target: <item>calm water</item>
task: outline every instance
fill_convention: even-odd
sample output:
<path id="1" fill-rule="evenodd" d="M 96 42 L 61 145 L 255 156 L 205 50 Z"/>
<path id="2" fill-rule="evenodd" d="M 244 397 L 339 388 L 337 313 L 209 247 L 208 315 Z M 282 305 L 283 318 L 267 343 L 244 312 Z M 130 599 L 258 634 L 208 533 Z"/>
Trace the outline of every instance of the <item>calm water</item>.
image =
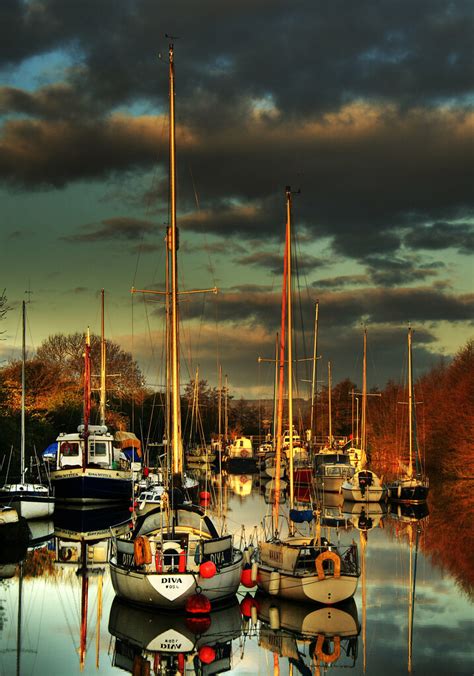
<path id="1" fill-rule="evenodd" d="M 428 515 L 419 519 L 389 513 L 373 513 L 366 530 L 360 530 L 360 517 L 333 497 L 324 506 L 331 539 L 344 542 L 356 541 L 365 564 L 365 584 L 361 578 L 354 601 L 336 609 L 297 605 L 246 592 L 243 586 L 235 601 L 194 623 L 184 617 L 140 609 L 115 601 L 107 564 L 107 541 L 100 539 L 102 529 L 127 517 L 127 509 L 108 515 L 89 514 L 86 522 L 79 512 L 58 512 L 53 522 L 35 524 L 33 534 L 38 540 L 50 533 L 51 539 L 24 554 L 20 545 L 6 549 L 2 541 L 1 561 L 18 564 L 1 567 L 0 596 L 0 673 L 5 676 L 24 675 L 184 673 L 210 674 L 225 672 L 239 674 L 320 674 L 330 670 L 350 669 L 353 674 L 385 675 L 409 673 L 422 674 L 473 674 L 474 664 L 472 644 L 473 618 L 473 547 L 470 522 L 472 481 L 432 491 Z M 243 524 L 247 541 L 269 509 L 258 476 L 230 477 L 222 496 L 228 531 L 234 533 L 239 545 Z M 90 545 L 85 549 L 76 534 L 87 525 Z M 409 621 L 411 604 L 413 616 L 411 656 L 409 645 Z M 169 652 L 156 652 L 165 643 Z"/>

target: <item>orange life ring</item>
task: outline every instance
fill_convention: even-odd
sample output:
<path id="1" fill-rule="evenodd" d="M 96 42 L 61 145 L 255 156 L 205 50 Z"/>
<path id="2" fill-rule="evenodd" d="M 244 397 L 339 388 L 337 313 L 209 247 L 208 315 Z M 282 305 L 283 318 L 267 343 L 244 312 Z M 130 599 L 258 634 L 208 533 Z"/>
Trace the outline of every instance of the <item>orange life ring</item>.
<path id="1" fill-rule="evenodd" d="M 325 637 L 322 633 L 318 637 L 316 646 L 315 653 L 318 659 L 326 664 L 331 664 L 338 660 L 340 656 L 340 637 L 336 636 L 332 639 L 334 646 L 333 652 L 329 654 L 324 652 L 323 648 Z"/>
<path id="2" fill-rule="evenodd" d="M 144 564 L 150 564 L 152 560 L 152 556 L 150 543 L 147 537 L 143 536 L 139 536 L 135 539 L 134 546 L 134 561 L 137 566 L 140 566 Z"/>
<path id="3" fill-rule="evenodd" d="M 319 580 L 325 580 L 325 573 L 323 567 L 323 562 L 326 560 L 332 560 L 334 563 L 334 578 L 339 578 L 341 569 L 341 561 L 339 555 L 335 552 L 330 550 L 326 550 L 317 556 L 315 560 L 315 564 Z"/>

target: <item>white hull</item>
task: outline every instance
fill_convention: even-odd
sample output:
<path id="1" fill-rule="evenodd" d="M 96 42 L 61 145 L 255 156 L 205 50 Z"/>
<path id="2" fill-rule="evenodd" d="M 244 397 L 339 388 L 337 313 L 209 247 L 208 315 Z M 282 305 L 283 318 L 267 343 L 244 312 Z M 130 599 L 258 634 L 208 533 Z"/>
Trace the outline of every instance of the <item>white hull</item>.
<path id="1" fill-rule="evenodd" d="M 239 556 L 234 563 L 224 567 L 210 579 L 202 578 L 198 572 L 175 573 L 171 572 L 166 573 L 132 570 L 118 566 L 114 556 L 110 561 L 110 570 L 113 587 L 118 596 L 132 602 L 164 608 L 175 609 L 184 608 L 188 598 L 197 593 L 198 587 L 211 602 L 223 600 L 236 594 L 240 583 L 243 556 Z"/>
<path id="2" fill-rule="evenodd" d="M 383 487 L 369 487 L 363 494 L 358 486 L 352 486 L 345 482 L 342 486 L 342 493 L 345 500 L 353 502 L 363 502 L 361 503 L 372 502 L 377 503 L 386 497 L 386 489 Z"/>
<path id="3" fill-rule="evenodd" d="M 320 580 L 317 574 L 300 576 L 288 572 L 280 571 L 280 582 L 277 596 L 286 599 L 297 601 L 308 601 L 331 605 L 338 603 L 352 597 L 357 590 L 358 578 L 351 576 L 342 576 L 338 578 L 330 577 Z M 273 568 L 259 565 L 258 573 L 259 577 L 258 582 L 259 587 L 267 593 L 270 593 L 271 586 L 270 579 Z"/>

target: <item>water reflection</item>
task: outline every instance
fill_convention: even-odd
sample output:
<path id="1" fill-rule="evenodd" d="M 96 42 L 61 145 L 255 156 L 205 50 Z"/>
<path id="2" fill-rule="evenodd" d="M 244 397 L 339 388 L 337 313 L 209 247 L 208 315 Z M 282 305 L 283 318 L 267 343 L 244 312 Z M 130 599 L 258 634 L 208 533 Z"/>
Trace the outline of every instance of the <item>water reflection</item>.
<path id="1" fill-rule="evenodd" d="M 184 673 L 207 674 L 215 674 L 231 670 L 232 666 L 232 641 L 240 636 L 242 621 L 239 603 L 236 598 L 204 615 L 192 616 L 184 614 L 165 613 L 161 610 L 141 608 L 128 604 L 116 597 L 112 603 L 108 628 L 110 633 L 115 639 L 113 655 L 113 665 L 133 674 L 180 674 Z"/>
<path id="2" fill-rule="evenodd" d="M 309 490 L 303 489 L 296 495 L 299 502 L 320 508 L 322 530 L 336 540 L 356 540 L 364 569 L 354 601 L 342 607 L 332 608 L 294 604 L 241 588 L 236 601 L 201 617 L 179 616 L 127 605 L 115 599 L 108 568 L 108 552 L 111 533 L 125 531 L 129 526 L 128 506 L 103 510 L 58 510 L 53 521 L 17 527 L 15 533 L 0 532 L 0 675 L 22 673 L 40 676 L 49 673 L 119 674 L 124 673 L 178 673 L 181 668 L 196 674 L 226 673 L 245 674 L 314 674 L 351 667 L 352 673 L 387 676 L 410 673 L 437 675 L 470 673 L 473 655 L 471 646 L 473 573 L 470 482 L 433 489 L 427 506 L 356 505 L 343 502 L 337 493 L 315 504 Z M 271 508 L 269 483 L 255 473 L 248 482 L 236 475 L 220 487 L 216 476 L 210 510 L 221 515 L 228 532 L 235 534 L 237 545 L 242 524 L 250 534 Z"/>
<path id="3" fill-rule="evenodd" d="M 255 597 L 260 622 L 259 633 L 259 646 L 273 653 L 274 657 L 283 657 L 302 674 L 311 672 L 311 666 L 333 665 L 339 667 L 354 667 L 357 658 L 358 646 L 358 636 L 360 629 L 356 605 L 353 599 L 333 607 L 310 605 L 287 601 L 258 593 Z"/>

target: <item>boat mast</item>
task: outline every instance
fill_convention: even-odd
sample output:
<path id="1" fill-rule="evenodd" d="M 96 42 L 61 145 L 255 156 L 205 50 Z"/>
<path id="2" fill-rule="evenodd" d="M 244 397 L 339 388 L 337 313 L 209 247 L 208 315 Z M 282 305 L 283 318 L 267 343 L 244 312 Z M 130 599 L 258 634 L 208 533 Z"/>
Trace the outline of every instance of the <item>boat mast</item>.
<path id="1" fill-rule="evenodd" d="M 106 353 L 105 330 L 104 314 L 105 296 L 105 292 L 103 288 L 101 291 L 101 359 L 100 382 L 100 424 L 105 426 L 106 418 Z"/>
<path id="2" fill-rule="evenodd" d="M 228 377 L 225 373 L 224 388 L 224 438 L 226 444 L 228 435 Z"/>
<path id="3" fill-rule="evenodd" d="M 279 367 L 278 358 L 279 338 L 278 331 L 276 335 L 275 348 L 275 363 L 274 386 L 274 395 L 273 399 L 274 403 L 273 410 L 273 450 L 276 446 L 277 428 L 277 417 L 278 395 L 278 377 Z"/>
<path id="4" fill-rule="evenodd" d="M 328 361 L 328 412 L 329 434 L 329 443 L 332 447 L 332 412 L 331 408 L 332 404 L 332 391 L 331 368 L 331 363 L 332 362 Z"/>
<path id="5" fill-rule="evenodd" d="M 314 426 L 316 417 L 315 413 L 316 399 L 317 375 L 317 354 L 318 332 L 319 302 L 318 299 L 315 304 L 315 316 L 314 333 L 313 356 L 312 381 L 311 390 L 311 414 L 310 423 L 311 441 L 314 442 Z"/>
<path id="6" fill-rule="evenodd" d="M 91 403 L 91 388 L 90 365 L 90 333 L 88 328 L 87 330 L 84 357 L 84 428 L 83 432 L 84 444 L 84 451 L 82 457 L 82 469 L 85 470 L 88 463 L 88 449 L 89 427 Z"/>
<path id="7" fill-rule="evenodd" d="M 180 381 L 178 343 L 178 326 L 179 322 L 178 311 L 177 229 L 176 222 L 176 154 L 175 131 L 175 101 L 174 78 L 174 45 L 170 42 L 169 47 L 169 112 L 170 116 L 169 133 L 170 159 L 170 236 L 168 242 L 170 248 L 171 266 L 171 368 L 172 390 L 172 470 L 174 474 L 181 474 L 183 467 L 181 429 L 180 391 L 179 386 Z"/>
<path id="8" fill-rule="evenodd" d="M 409 429 L 409 454 L 408 477 L 411 479 L 413 475 L 413 400 L 412 366 L 412 333 L 411 326 L 409 326 L 408 331 L 408 407 Z"/>
<path id="9" fill-rule="evenodd" d="M 25 394 L 26 390 L 25 383 L 26 346 L 26 302 L 23 300 L 22 307 L 22 359 L 21 382 L 21 430 L 20 465 L 21 483 L 25 484 L 25 472 L 26 474 L 25 465 Z"/>
<path id="10" fill-rule="evenodd" d="M 218 376 L 218 447 L 220 452 L 221 447 L 222 437 L 222 367 L 219 363 Z"/>
<path id="11" fill-rule="evenodd" d="M 363 365 L 362 388 L 362 393 L 361 438 L 361 461 L 360 465 L 362 469 L 366 463 L 366 454 L 367 432 L 366 426 L 367 406 L 367 329 L 364 327 L 363 346 Z"/>
<path id="12" fill-rule="evenodd" d="M 293 509 L 294 503 L 294 488 L 293 465 L 293 404 L 292 400 L 293 392 L 293 378 L 292 333 L 292 301 L 291 294 L 292 288 L 291 269 L 291 189 L 288 185 L 286 191 L 287 219 L 287 302 L 288 309 L 287 314 L 288 348 L 288 412 L 289 434 L 289 458 L 290 490 L 290 509 Z"/>
<path id="13" fill-rule="evenodd" d="M 280 352 L 278 364 L 279 370 L 278 395 L 276 438 L 275 471 L 275 494 L 273 504 L 273 534 L 276 535 L 278 531 L 278 524 L 280 493 L 280 483 L 282 444 L 283 397 L 284 383 L 285 347 L 286 317 L 287 293 L 288 250 L 288 227 L 286 227 L 282 290 L 281 313 Z"/>

